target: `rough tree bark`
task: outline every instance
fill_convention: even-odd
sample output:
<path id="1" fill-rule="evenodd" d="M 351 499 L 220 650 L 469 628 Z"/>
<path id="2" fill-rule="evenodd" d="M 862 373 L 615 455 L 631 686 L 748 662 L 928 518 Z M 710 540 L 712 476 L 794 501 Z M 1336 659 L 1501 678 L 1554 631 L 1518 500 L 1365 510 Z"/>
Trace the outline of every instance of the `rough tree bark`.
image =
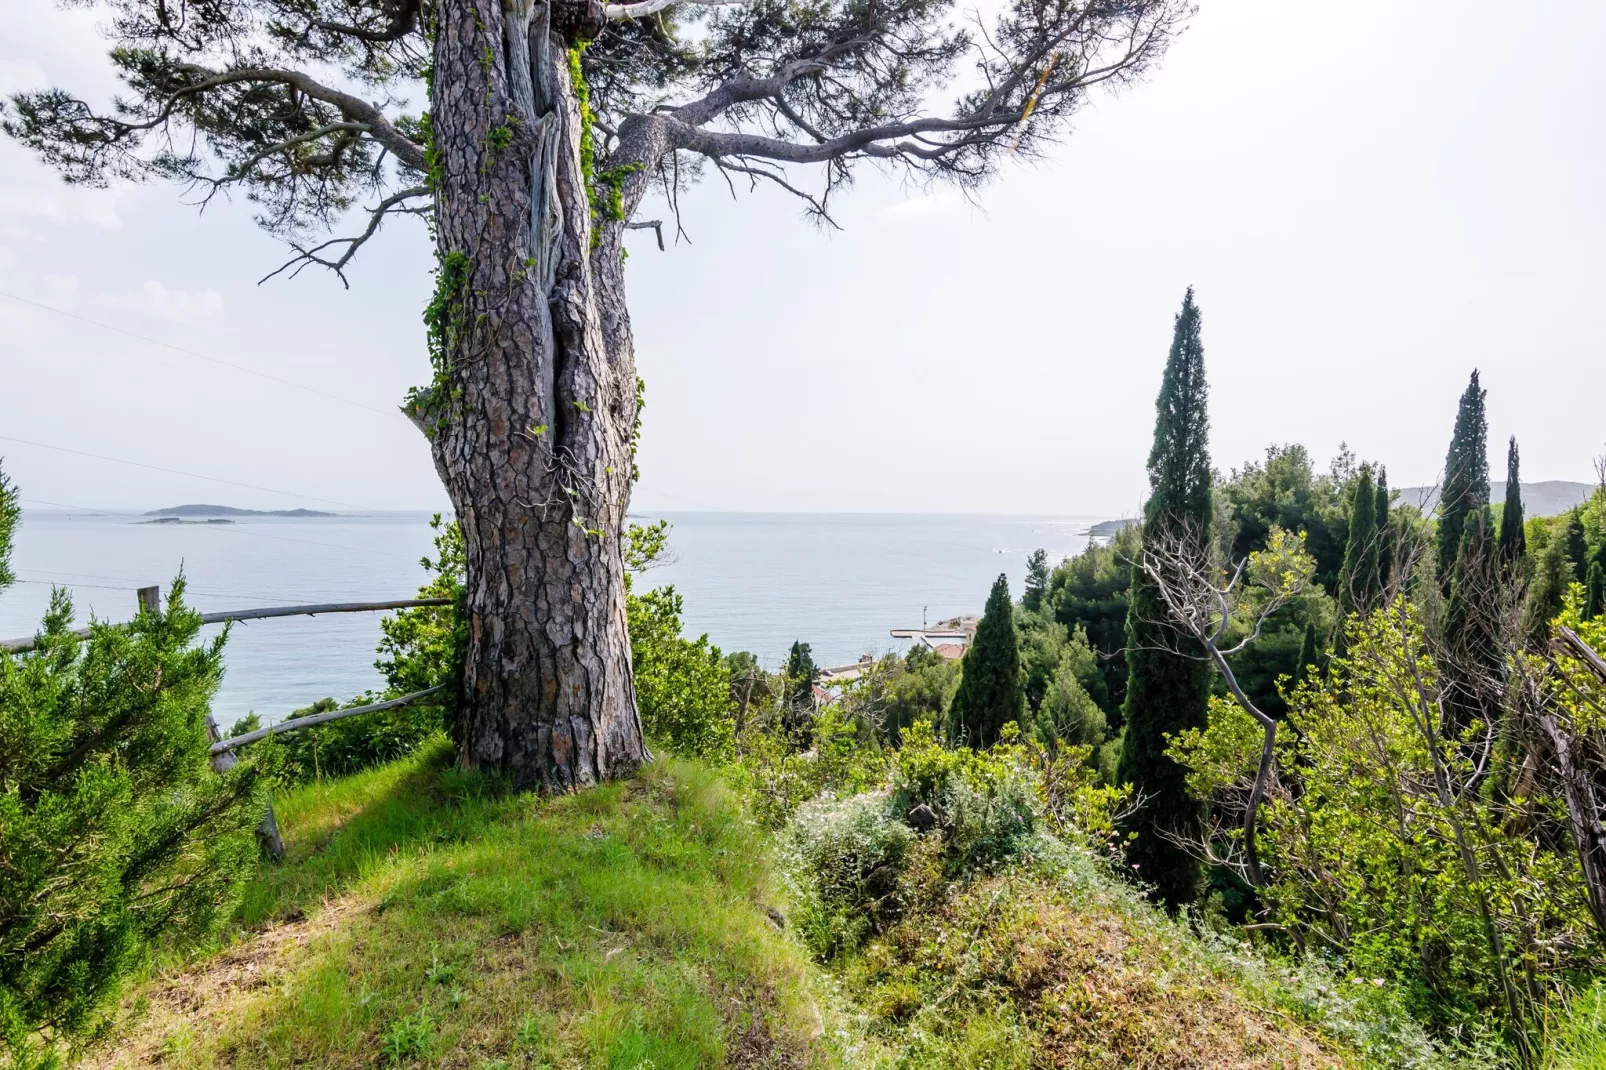
<path id="1" fill-rule="evenodd" d="M 436 135 L 431 158 L 440 277 L 433 312 L 438 375 L 413 412 L 431 438 L 434 460 L 456 510 L 466 546 L 468 643 L 456 724 L 461 762 L 500 771 L 518 785 L 565 792 L 629 773 L 647 757 L 632 679 L 620 539 L 630 493 L 632 437 L 637 401 L 632 339 L 623 297 L 619 227 L 593 241 L 593 211 L 583 155 L 584 122 L 568 49 L 600 29 L 601 5 L 532 6 L 528 0 L 450 0 L 438 7 L 431 106 Z"/>

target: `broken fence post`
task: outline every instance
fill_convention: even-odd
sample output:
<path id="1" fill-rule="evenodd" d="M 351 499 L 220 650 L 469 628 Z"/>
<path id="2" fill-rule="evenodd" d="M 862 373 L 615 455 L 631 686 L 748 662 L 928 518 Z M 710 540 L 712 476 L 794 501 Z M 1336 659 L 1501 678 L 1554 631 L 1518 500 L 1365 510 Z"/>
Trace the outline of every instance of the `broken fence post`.
<path id="1" fill-rule="evenodd" d="M 278 827 L 270 798 L 266 804 L 265 811 L 256 831 L 257 840 L 261 849 L 274 862 L 282 861 L 286 850 Z M 214 750 L 210 756 L 210 765 L 214 772 L 223 773 L 233 769 L 239 759 L 232 749 Z M 214 717 L 208 713 L 205 724 L 210 741 L 215 744 L 221 741 L 221 733 Z"/>

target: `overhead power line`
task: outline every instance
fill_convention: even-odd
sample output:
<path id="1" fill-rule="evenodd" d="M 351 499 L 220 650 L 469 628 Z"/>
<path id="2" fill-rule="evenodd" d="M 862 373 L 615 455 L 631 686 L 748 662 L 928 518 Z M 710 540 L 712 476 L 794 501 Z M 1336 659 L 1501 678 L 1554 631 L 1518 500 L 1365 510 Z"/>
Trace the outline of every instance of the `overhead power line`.
<path id="1" fill-rule="evenodd" d="M 401 416 L 400 408 L 384 408 L 339 395 L 314 387 L 205 354 L 197 351 L 4 291 L 0 291 L 0 296 L 36 308 L 88 324 L 198 359 L 325 398 L 387 416 Z"/>
<path id="2" fill-rule="evenodd" d="M 260 491 L 296 499 L 313 501 L 371 512 L 369 507 L 341 501 L 322 498 L 318 496 L 280 490 L 247 483 L 128 460 L 6 435 L 0 435 L 0 441 L 7 441 L 56 451 L 64 453 L 166 473 Z"/>

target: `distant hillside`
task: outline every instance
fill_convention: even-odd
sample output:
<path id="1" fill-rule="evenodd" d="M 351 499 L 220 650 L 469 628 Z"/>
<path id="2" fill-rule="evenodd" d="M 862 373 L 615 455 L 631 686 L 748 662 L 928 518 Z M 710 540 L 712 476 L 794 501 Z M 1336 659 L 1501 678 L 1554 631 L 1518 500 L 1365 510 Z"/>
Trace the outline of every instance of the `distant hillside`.
<path id="1" fill-rule="evenodd" d="M 278 510 L 260 510 L 244 509 L 212 504 L 186 504 L 147 512 L 145 516 L 156 517 L 223 517 L 262 516 L 300 518 L 332 517 L 338 514 L 306 509 Z"/>
<path id="2" fill-rule="evenodd" d="M 1595 489 L 1595 485 L 1577 482 L 1553 480 L 1521 484 L 1521 491 L 1526 517 L 1556 516 L 1587 500 Z M 1438 503 L 1438 487 L 1409 487 L 1400 489 L 1398 503 L 1414 505 L 1426 513 Z M 1504 501 L 1506 485 L 1504 481 L 1491 482 L 1491 503 L 1498 505 Z"/>

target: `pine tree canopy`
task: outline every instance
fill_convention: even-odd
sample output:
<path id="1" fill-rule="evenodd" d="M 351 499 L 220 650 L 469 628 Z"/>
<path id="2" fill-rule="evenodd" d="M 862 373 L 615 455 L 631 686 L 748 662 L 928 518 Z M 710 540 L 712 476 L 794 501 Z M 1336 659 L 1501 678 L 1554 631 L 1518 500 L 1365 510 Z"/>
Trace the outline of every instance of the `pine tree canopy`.
<path id="1" fill-rule="evenodd" d="M 1437 537 L 1437 566 L 1441 585 L 1448 592 L 1467 517 L 1472 511 L 1486 508 L 1490 497 L 1487 449 L 1486 391 L 1480 387 L 1478 371 L 1474 370 L 1460 401 L 1452 438 L 1446 460 L 1443 484 L 1441 488 Z"/>
<path id="2" fill-rule="evenodd" d="M 1378 558 L 1377 499 L 1370 466 L 1363 466 L 1355 485 L 1351 507 L 1345 557 L 1340 574 L 1339 601 L 1345 612 L 1365 612 L 1375 603 L 1378 591 Z"/>
<path id="3" fill-rule="evenodd" d="M 1530 644 L 1541 646 L 1549 641 L 1549 623 L 1563 610 L 1566 589 L 1573 580 L 1572 565 L 1567 561 L 1564 540 L 1553 535 L 1539 556 L 1532 582 L 1528 590 L 1526 610 L 1526 630 Z"/>
<path id="4" fill-rule="evenodd" d="M 1509 440 L 1507 464 L 1506 488 L 1499 535 L 1499 557 L 1503 567 L 1509 570 L 1519 565 L 1525 555 L 1526 543 L 1519 471 L 1519 454 L 1517 441 L 1513 435 Z"/>
<path id="5" fill-rule="evenodd" d="M 1025 704 L 1013 610 L 1006 576 L 1002 574 L 994 582 L 974 638 L 964 657 L 961 681 L 950 705 L 948 717 L 948 732 L 950 739 L 979 749 L 989 747 L 999 740 L 1004 724 L 1021 721 Z"/>
<path id="6" fill-rule="evenodd" d="M 1118 772 L 1121 781 L 1132 784 L 1145 803 L 1124 826 L 1136 834 L 1127 856 L 1141 878 L 1153 884 L 1159 897 L 1171 906 L 1189 901 L 1197 894 L 1200 872 L 1197 861 L 1170 839 L 1171 834 L 1194 835 L 1201 818 L 1200 804 L 1187 791 L 1184 771 L 1166 752 L 1168 734 L 1206 726 L 1211 669 L 1201 650 L 1196 658 L 1176 652 L 1180 636 L 1167 620 L 1167 612 L 1153 579 L 1134 564 L 1127 626 L 1128 682 L 1124 705 L 1126 731 Z M 1178 316 L 1157 402 L 1155 438 L 1149 460 L 1150 492 L 1142 538 L 1145 547 L 1186 532 L 1207 546 L 1212 515 L 1206 383 L 1199 311 L 1190 287 Z"/>
<path id="7" fill-rule="evenodd" d="M 1027 572 L 1024 586 L 1022 602 L 1023 607 L 1029 611 L 1036 612 L 1040 610 L 1049 579 L 1048 556 L 1046 550 L 1039 548 L 1030 553 L 1027 562 Z"/>

